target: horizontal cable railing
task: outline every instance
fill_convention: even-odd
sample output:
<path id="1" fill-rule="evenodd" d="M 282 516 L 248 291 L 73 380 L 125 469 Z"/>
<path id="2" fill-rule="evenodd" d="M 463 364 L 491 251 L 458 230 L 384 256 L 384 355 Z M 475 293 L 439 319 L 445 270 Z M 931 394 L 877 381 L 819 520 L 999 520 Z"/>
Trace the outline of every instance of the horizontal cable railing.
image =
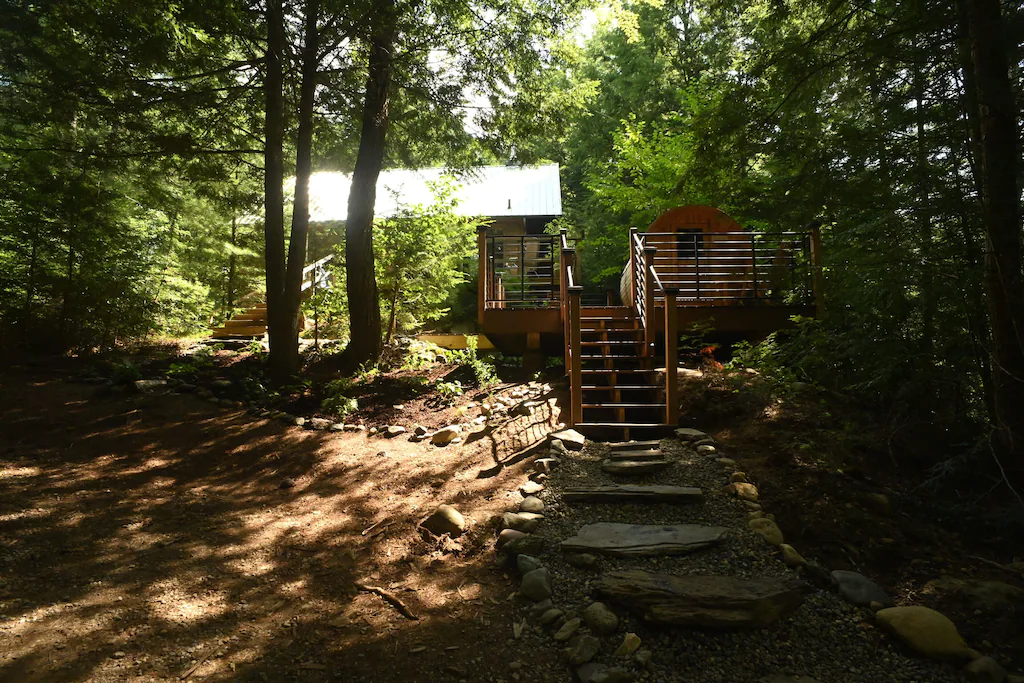
<path id="1" fill-rule="evenodd" d="M 810 232 L 749 233 L 745 232 L 712 233 L 685 233 L 647 233 L 641 235 L 642 245 L 657 249 L 652 260 L 661 278 L 662 288 L 676 288 L 680 302 L 692 301 L 726 305 L 730 302 L 793 305 L 807 305 L 813 301 L 813 266 L 811 256 Z M 663 301 L 663 295 L 656 295 L 656 301 Z"/>

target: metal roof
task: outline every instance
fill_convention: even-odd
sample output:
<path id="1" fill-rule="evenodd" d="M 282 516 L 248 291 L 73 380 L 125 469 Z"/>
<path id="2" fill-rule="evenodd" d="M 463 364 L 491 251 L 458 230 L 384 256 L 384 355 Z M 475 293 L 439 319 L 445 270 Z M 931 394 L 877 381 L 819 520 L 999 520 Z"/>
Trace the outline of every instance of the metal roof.
<path id="1" fill-rule="evenodd" d="M 562 214 L 558 163 L 538 166 L 491 166 L 474 168 L 454 181 L 459 185 L 454 195 L 460 200 L 455 213 L 466 216 L 502 217 L 557 216 Z M 378 179 L 375 207 L 375 216 L 390 217 L 398 211 L 399 206 L 430 205 L 434 197 L 426 183 L 438 180 L 450 171 L 439 168 L 417 170 L 396 169 L 382 171 Z M 312 175 L 310 181 L 310 221 L 342 221 L 346 219 L 351 180 L 350 175 L 338 172 L 319 172 Z"/>

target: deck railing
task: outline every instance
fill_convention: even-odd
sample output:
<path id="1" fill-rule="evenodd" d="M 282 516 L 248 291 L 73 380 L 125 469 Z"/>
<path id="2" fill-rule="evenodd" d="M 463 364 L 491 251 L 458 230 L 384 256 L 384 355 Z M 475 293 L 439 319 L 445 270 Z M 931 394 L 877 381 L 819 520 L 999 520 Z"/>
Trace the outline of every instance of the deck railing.
<path id="1" fill-rule="evenodd" d="M 810 305 L 814 299 L 814 262 L 812 258 L 812 236 L 810 232 L 784 232 L 762 233 L 738 232 L 712 233 L 683 233 L 646 233 L 642 235 L 643 245 L 657 248 L 655 263 L 662 275 L 664 285 L 677 288 L 684 305 Z"/>
<path id="2" fill-rule="evenodd" d="M 568 424 L 571 428 L 582 421 L 582 371 L 581 348 L 581 301 L 583 289 L 578 283 L 578 266 L 575 249 L 570 247 L 566 232 L 564 229 L 559 236 L 560 254 L 560 302 L 564 332 L 565 356 L 565 368 L 570 380 L 570 407 Z"/>
<path id="3" fill-rule="evenodd" d="M 678 384 L 677 377 L 678 355 L 678 311 L 676 306 L 677 290 L 674 286 L 666 286 L 656 265 L 658 248 L 651 245 L 645 245 L 641 235 L 634 227 L 630 232 L 630 261 L 627 265 L 620 280 L 620 292 L 624 303 L 633 307 L 638 323 L 644 334 L 643 356 L 652 357 L 655 351 L 656 326 L 655 301 L 664 301 L 665 409 L 665 424 L 675 424 L 678 404 Z"/>

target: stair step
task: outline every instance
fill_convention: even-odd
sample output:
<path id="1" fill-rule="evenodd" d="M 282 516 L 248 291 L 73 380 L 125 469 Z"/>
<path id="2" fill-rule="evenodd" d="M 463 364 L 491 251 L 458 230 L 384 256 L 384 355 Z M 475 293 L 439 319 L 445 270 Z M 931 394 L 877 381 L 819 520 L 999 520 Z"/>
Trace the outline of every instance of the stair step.
<path id="1" fill-rule="evenodd" d="M 617 484 L 613 485 L 581 486 L 568 487 L 563 491 L 562 499 L 569 503 L 589 502 L 594 503 L 638 503 L 661 504 L 686 504 L 703 502 L 704 498 L 701 488 L 663 485 L 646 485 Z"/>
<path id="2" fill-rule="evenodd" d="M 216 338 L 231 337 L 262 337 L 267 331 L 266 325 L 262 326 L 238 327 L 222 327 L 214 329 L 212 336 Z"/>
<path id="3" fill-rule="evenodd" d="M 635 341 L 631 340 L 628 341 L 623 339 L 608 339 L 604 340 L 588 342 L 581 341 L 580 346 L 634 346 L 644 343 L 642 339 L 639 339 Z"/>
<path id="4" fill-rule="evenodd" d="M 260 325 L 261 322 L 265 327 L 265 322 L 263 318 L 241 318 L 237 316 L 226 321 L 222 327 L 255 327 Z"/>
<path id="5" fill-rule="evenodd" d="M 659 390 L 664 389 L 664 385 L 647 385 L 641 384 L 639 385 L 590 385 L 581 387 L 583 391 L 613 390 L 628 391 L 651 390 Z"/>
<path id="6" fill-rule="evenodd" d="M 620 462 L 623 461 L 641 461 L 664 460 L 666 455 L 660 450 L 652 450 L 648 451 L 615 451 L 609 454 L 608 460 Z"/>
<path id="7" fill-rule="evenodd" d="M 658 449 L 661 445 L 661 440 L 633 440 L 621 442 L 609 442 L 607 445 L 614 451 L 641 450 Z"/>
<path id="8" fill-rule="evenodd" d="M 673 426 L 665 423 L 641 423 L 619 422 L 582 422 L 576 424 L 576 427 L 589 428 L 660 428 L 664 429 Z"/>
<path id="9" fill-rule="evenodd" d="M 663 408 L 667 405 L 663 403 L 591 403 L 589 404 L 582 404 L 582 408 L 606 408 L 610 409 L 619 408 Z"/>
<path id="10" fill-rule="evenodd" d="M 688 524 L 666 525 L 642 525 L 603 522 L 584 526 L 573 536 L 561 542 L 562 552 L 592 552 L 613 556 L 665 556 L 685 554 L 721 543 L 727 538 L 728 528 Z"/>
<path id="11" fill-rule="evenodd" d="M 622 368 L 584 368 L 579 371 L 585 375 L 638 375 L 641 373 L 651 373 L 655 371 L 648 368 L 635 368 L 631 370 L 627 370 Z"/>
<path id="12" fill-rule="evenodd" d="M 609 474 L 620 476 L 636 476 L 658 472 L 667 469 L 672 466 L 672 461 L 666 460 L 619 460 L 607 459 L 602 462 L 602 470 Z"/>

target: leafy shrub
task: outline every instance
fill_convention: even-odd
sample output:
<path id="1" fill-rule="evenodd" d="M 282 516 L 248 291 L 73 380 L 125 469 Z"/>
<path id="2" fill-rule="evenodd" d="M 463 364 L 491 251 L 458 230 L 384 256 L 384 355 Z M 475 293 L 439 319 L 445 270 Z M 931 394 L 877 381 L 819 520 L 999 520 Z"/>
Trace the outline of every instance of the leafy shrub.
<path id="1" fill-rule="evenodd" d="M 326 414 L 331 414 L 343 418 L 359 409 L 357 399 L 339 395 L 331 397 L 328 397 L 321 402 L 321 411 Z"/>
<path id="2" fill-rule="evenodd" d="M 446 405 L 450 405 L 454 404 L 455 400 L 464 393 L 461 382 L 457 381 L 447 382 L 439 379 L 435 384 L 434 388 L 440 402 Z"/>
<path id="3" fill-rule="evenodd" d="M 486 388 L 497 383 L 498 381 L 494 365 L 478 355 L 478 338 L 474 336 L 467 336 L 467 349 L 460 351 L 451 351 L 448 355 L 448 361 L 471 370 L 475 380 L 475 385 L 481 388 Z"/>
<path id="4" fill-rule="evenodd" d="M 115 363 L 112 368 L 112 374 L 111 379 L 114 384 L 128 384 L 136 380 L 141 379 L 141 371 L 138 365 L 126 360 Z"/>
<path id="5" fill-rule="evenodd" d="M 348 397 L 343 394 L 350 389 L 357 383 L 354 378 L 341 378 L 330 382 L 325 387 L 326 398 L 321 402 L 321 411 L 326 414 L 332 414 L 343 418 L 349 414 L 358 410 L 358 401 L 354 398 Z"/>

